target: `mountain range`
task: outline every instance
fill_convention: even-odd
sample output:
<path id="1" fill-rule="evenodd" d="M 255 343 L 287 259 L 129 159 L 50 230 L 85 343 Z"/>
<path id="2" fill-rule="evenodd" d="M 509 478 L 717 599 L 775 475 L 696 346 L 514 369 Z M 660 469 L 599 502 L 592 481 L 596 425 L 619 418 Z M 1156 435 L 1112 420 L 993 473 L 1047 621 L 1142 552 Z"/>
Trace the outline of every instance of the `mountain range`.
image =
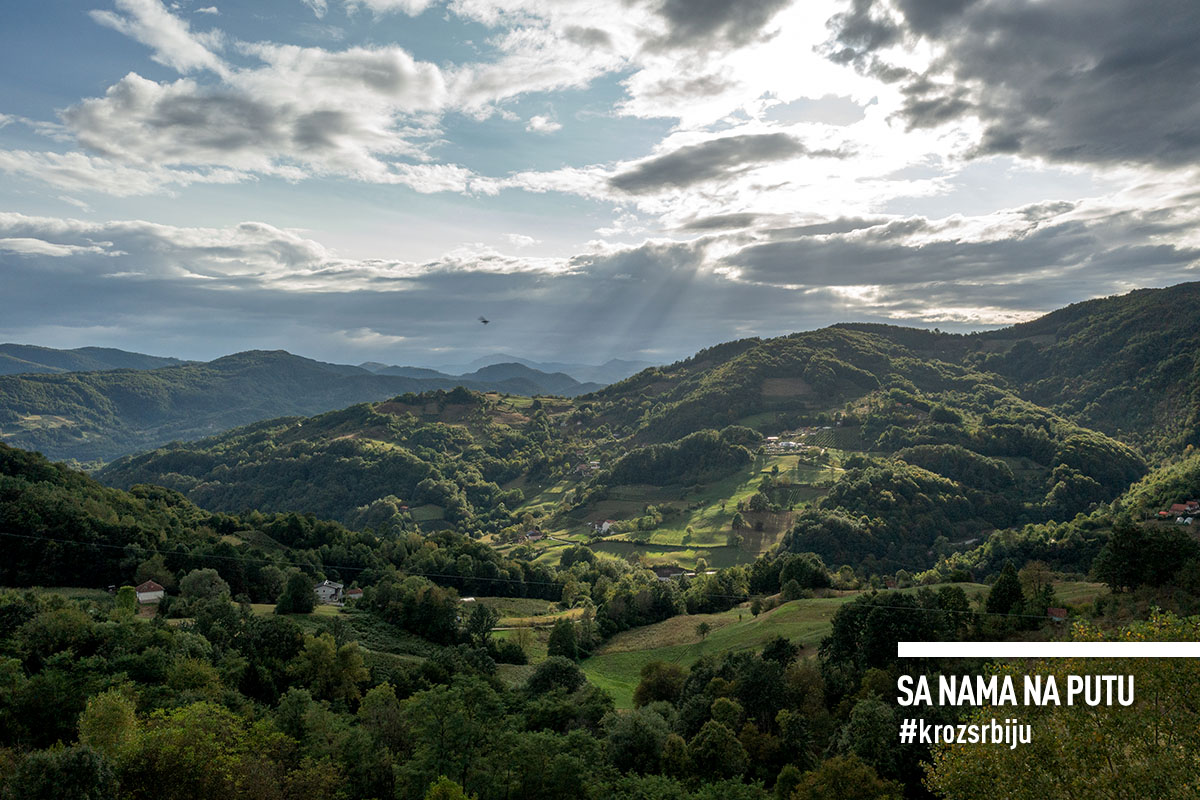
<path id="1" fill-rule="evenodd" d="M 207 438 L 120 459 L 97 475 L 118 488 L 145 483 L 165 485 L 210 511 L 308 511 L 358 527 L 421 525 L 508 537 L 535 524 L 562 537 L 593 544 L 589 524 L 606 519 L 617 526 L 597 546 L 625 556 L 639 548 L 659 559 L 706 557 L 723 564 L 743 562 L 777 544 L 820 555 L 829 564 L 870 565 L 870 569 L 927 569 L 942 554 L 988 542 L 991 531 L 1030 531 L 971 558 L 992 570 L 1017 551 L 1078 572 L 1103 543 L 1096 525 L 1072 540 L 1036 526 L 1072 520 L 1114 501 L 1151 469 L 1200 444 L 1199 333 L 1187 308 L 1200 298 L 1200 284 L 1190 284 L 1076 304 L 1025 325 L 966 335 L 880 325 L 846 324 L 774 338 L 730 341 L 579 397 L 535 400 L 459 391 L 399 397 L 311 417 L 269 420 Z"/>
<path id="2" fill-rule="evenodd" d="M 0 376 L 0 440 L 12 446 L 40 451 L 52 458 L 86 462 L 105 461 L 172 441 L 195 439 L 249 423 L 280 416 L 309 415 L 410 392 L 449 390 L 462 386 L 473 390 L 523 395 L 575 395 L 600 388 L 599 384 L 583 384 L 562 373 L 546 374 L 520 364 L 494 364 L 461 377 L 437 374 L 377 374 L 361 367 L 321 362 L 279 351 L 248 351 L 205 362 L 175 362 L 169 366 L 154 366 L 153 357 L 107 350 L 109 362 L 73 360 L 49 348 L 26 348 L 38 356 L 43 370 Z M 117 369 L 96 367 L 98 371 L 50 372 L 53 364 L 142 364 Z M 16 345 L 9 352 L 27 352 Z"/>
<path id="3" fill-rule="evenodd" d="M 55 373 L 131 369 L 140 370 L 180 365 L 186 362 L 174 358 L 153 356 L 110 348 L 88 347 L 66 350 L 30 345 L 6 343 L 0 345 L 0 375 L 39 373 Z"/>

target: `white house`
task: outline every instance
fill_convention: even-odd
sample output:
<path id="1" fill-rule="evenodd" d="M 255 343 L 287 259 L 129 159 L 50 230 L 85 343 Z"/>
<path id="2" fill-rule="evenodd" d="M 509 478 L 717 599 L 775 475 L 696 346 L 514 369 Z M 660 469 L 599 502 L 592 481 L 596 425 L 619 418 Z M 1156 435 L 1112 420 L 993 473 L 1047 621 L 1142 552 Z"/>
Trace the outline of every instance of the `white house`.
<path id="1" fill-rule="evenodd" d="M 326 604 L 334 604 L 342 602 L 342 596 L 343 584 L 326 580 L 313 588 L 316 594 L 319 602 Z"/>
<path id="2" fill-rule="evenodd" d="M 162 600 L 165 594 L 165 588 L 153 580 L 148 580 L 136 587 L 137 598 L 138 604 L 145 604 L 156 603 Z"/>

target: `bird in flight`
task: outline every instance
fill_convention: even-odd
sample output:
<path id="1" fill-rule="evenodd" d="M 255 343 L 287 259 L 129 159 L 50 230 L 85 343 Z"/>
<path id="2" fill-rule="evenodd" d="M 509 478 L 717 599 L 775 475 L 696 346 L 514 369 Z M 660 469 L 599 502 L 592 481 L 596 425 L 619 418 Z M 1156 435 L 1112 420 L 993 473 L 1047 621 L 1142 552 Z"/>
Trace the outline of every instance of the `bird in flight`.
<path id="1" fill-rule="evenodd" d="M 489 324 L 490 320 L 482 316 L 478 318 L 481 323 L 485 325 Z"/>

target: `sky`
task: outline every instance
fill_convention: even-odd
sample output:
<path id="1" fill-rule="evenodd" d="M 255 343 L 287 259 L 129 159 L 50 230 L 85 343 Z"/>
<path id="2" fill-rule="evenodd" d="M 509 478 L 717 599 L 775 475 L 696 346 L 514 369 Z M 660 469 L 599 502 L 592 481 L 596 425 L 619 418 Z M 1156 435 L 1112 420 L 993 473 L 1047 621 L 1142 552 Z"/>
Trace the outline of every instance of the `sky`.
<path id="1" fill-rule="evenodd" d="M 0 340 L 58 347 L 103 346 L 200 360 L 249 349 L 279 349 L 341 363 L 455 364 L 494 352 L 596 364 L 615 357 L 667 363 L 724 340 L 813 329 L 841 321 L 875 321 L 962 332 L 1011 324 L 1084 299 L 1196 280 L 1200 263 L 1200 5 L 1191 0 L 762 0 L 99 0 L 5 0 L 0 23 Z"/>

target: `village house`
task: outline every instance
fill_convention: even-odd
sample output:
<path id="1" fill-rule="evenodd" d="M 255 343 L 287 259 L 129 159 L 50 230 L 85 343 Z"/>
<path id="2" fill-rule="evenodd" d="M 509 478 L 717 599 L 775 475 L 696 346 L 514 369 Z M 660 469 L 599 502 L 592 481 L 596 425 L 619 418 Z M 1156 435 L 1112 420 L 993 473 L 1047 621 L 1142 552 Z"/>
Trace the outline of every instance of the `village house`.
<path id="1" fill-rule="evenodd" d="M 339 604 L 342 600 L 343 584 L 326 580 L 314 587 L 314 591 L 319 601 L 324 604 Z"/>
<path id="2" fill-rule="evenodd" d="M 666 565 L 662 566 L 656 566 L 651 569 L 655 574 L 660 582 L 668 582 L 674 578 L 684 574 L 684 569 L 675 565 Z"/>
<path id="3" fill-rule="evenodd" d="M 1054 622 L 1061 623 L 1066 621 L 1068 614 L 1067 610 L 1064 608 L 1051 607 L 1047 609 L 1047 617 Z"/>
<path id="4" fill-rule="evenodd" d="M 157 603 L 162 600 L 165 595 L 165 588 L 153 580 L 147 580 L 136 587 L 137 600 L 139 604 L 144 604 Z"/>
<path id="5" fill-rule="evenodd" d="M 539 541 L 546 537 L 545 533 L 535 529 L 527 532 L 525 535 L 526 541 L 533 542 Z"/>
<path id="6" fill-rule="evenodd" d="M 363 590 L 360 588 L 353 588 L 345 592 L 344 597 L 346 601 L 355 600 L 360 600 L 363 596 Z"/>
<path id="7" fill-rule="evenodd" d="M 602 522 L 596 522 L 592 523 L 592 526 L 595 531 L 603 535 L 609 533 L 616 524 L 616 521 L 609 519 Z"/>

